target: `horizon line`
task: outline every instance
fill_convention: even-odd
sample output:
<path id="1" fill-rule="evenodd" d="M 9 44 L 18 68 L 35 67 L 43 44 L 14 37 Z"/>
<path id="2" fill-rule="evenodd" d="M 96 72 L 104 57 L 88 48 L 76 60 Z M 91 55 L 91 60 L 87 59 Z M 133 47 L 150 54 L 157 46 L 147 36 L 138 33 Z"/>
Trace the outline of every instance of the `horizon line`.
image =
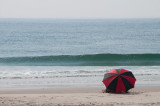
<path id="1" fill-rule="evenodd" d="M 81 20 L 85 19 L 83 20 L 87 19 L 94 20 L 99 20 L 112 19 L 159 19 L 160 17 L 135 17 L 121 18 L 48 18 L 34 17 L 0 17 L 0 19 L 69 19 L 67 20 L 71 19 L 75 20 L 74 19 L 76 20 L 77 19 L 83 19 Z"/>

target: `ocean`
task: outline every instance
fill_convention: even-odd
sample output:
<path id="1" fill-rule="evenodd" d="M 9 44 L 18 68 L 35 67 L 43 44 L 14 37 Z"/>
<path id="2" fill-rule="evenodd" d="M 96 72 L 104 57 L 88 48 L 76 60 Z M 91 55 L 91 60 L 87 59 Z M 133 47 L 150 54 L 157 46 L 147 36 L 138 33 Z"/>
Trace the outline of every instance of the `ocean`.
<path id="1" fill-rule="evenodd" d="M 132 71 L 136 78 L 136 86 L 141 86 L 145 85 L 152 86 L 160 86 L 160 20 L 159 18 L 155 19 L 0 19 L 0 89 L 20 89 L 37 88 L 82 87 L 100 87 L 105 88 L 102 82 L 104 74 L 111 69 L 115 69 L 124 68 Z"/>

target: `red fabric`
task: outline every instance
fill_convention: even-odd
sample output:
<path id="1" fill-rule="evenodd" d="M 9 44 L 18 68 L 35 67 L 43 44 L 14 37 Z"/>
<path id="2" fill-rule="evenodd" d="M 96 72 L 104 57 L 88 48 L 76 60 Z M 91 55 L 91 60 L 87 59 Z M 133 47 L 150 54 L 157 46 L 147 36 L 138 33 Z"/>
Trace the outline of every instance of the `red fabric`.
<path id="1" fill-rule="evenodd" d="M 118 80 L 116 89 L 116 93 L 122 92 L 126 92 L 126 90 L 122 80 L 120 76 L 119 75 Z"/>
<path id="2" fill-rule="evenodd" d="M 123 69 L 121 69 L 120 74 L 122 74 L 126 72 L 130 72 L 130 71 Z"/>
<path id="3" fill-rule="evenodd" d="M 114 76 L 109 77 L 102 81 L 106 87 L 107 88 L 112 81 L 118 76 L 116 75 Z"/>
<path id="4" fill-rule="evenodd" d="M 136 80 L 136 79 L 132 77 L 125 75 L 121 75 L 121 76 L 129 81 L 133 86 L 133 88 Z"/>
<path id="5" fill-rule="evenodd" d="M 113 73 L 118 74 L 118 72 L 114 69 L 108 72 L 106 73 Z"/>

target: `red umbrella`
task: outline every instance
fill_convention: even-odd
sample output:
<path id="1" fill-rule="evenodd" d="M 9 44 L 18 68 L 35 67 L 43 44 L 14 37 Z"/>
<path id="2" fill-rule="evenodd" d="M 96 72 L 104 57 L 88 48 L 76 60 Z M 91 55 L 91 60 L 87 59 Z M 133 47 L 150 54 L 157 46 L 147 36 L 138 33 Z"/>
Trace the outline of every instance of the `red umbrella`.
<path id="1" fill-rule="evenodd" d="M 111 92 L 119 93 L 122 92 L 127 92 L 129 89 L 134 88 L 135 82 L 136 80 L 134 76 L 131 71 L 130 71 L 123 69 L 115 69 L 111 70 L 104 75 L 104 78 L 102 82 L 103 82 L 107 89 L 108 90 Z"/>

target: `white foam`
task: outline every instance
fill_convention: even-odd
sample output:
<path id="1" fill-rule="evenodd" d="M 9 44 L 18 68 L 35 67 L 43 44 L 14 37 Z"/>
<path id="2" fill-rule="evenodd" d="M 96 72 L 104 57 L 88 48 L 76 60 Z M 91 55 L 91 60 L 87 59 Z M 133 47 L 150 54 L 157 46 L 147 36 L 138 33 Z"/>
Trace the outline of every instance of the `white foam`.
<path id="1" fill-rule="evenodd" d="M 151 75 L 160 75 L 160 66 L 108 66 L 110 67 L 104 66 L 75 66 L 71 67 L 63 66 L 0 66 L 0 79 L 9 79 L 18 78 L 22 79 L 31 78 L 46 78 L 63 77 L 77 77 L 102 76 L 109 70 L 113 69 L 124 68 L 130 70 L 136 76 Z"/>
<path id="2" fill-rule="evenodd" d="M 47 87 L 51 87 L 74 86 L 103 86 L 102 82 L 104 74 L 109 70 L 123 68 L 132 71 L 132 72 L 135 76 L 137 80 L 136 83 L 142 85 L 148 83 L 148 84 L 152 84 L 151 82 L 155 83 L 160 85 L 160 76 L 159 78 L 160 72 L 160 66 L 0 66 L 0 82 L 1 88 L 20 87 Z"/>

